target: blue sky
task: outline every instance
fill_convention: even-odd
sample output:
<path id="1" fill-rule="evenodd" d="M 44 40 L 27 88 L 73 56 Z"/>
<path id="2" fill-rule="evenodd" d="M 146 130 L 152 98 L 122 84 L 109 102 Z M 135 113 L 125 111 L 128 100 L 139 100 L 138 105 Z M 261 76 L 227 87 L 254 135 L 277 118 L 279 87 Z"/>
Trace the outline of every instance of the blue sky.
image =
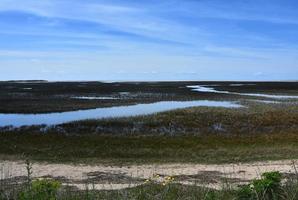
<path id="1" fill-rule="evenodd" d="M 298 4 L 297 0 L 178 0 L 53 0 L 0 0 L 0 80 L 25 79 L 70 80 L 298 80 Z"/>

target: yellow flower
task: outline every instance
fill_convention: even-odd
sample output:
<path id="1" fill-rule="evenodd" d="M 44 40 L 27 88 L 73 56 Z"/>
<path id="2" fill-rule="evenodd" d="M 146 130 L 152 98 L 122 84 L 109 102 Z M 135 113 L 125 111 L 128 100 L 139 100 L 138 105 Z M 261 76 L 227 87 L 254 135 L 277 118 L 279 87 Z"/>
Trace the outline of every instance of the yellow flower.
<path id="1" fill-rule="evenodd" d="M 143 182 L 146 184 L 146 183 L 150 183 L 151 180 L 149 179 L 147 179 Z"/>

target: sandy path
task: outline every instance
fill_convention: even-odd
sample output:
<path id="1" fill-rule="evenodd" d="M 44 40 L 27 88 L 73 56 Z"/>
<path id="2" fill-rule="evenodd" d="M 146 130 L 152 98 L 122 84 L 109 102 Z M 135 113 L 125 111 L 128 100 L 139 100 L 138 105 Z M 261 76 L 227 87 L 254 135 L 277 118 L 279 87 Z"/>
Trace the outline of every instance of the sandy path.
<path id="1" fill-rule="evenodd" d="M 87 165 L 54 164 L 40 163 L 33 163 L 32 169 L 34 178 L 47 177 L 52 177 L 61 180 L 64 184 L 71 185 L 84 189 L 87 187 L 93 187 L 96 189 L 118 189 L 132 187 L 143 184 L 146 179 L 151 179 L 153 176 L 155 181 L 160 182 L 164 181 L 164 176 L 175 176 L 175 181 L 184 184 L 202 184 L 214 188 L 219 188 L 223 186 L 223 182 L 228 182 L 237 185 L 259 177 L 262 173 L 270 171 L 278 171 L 282 173 L 296 173 L 295 166 L 298 160 L 284 160 L 282 161 L 272 161 L 249 163 L 211 165 L 201 164 L 168 164 L 146 165 L 136 165 L 120 167 L 119 166 Z M 22 161 L 0 161 L 0 179 L 15 179 L 18 177 L 26 176 L 27 172 L 25 163 Z M 92 186 L 87 184 L 88 183 L 92 182 Z M 156 176 L 157 173 L 159 177 Z"/>

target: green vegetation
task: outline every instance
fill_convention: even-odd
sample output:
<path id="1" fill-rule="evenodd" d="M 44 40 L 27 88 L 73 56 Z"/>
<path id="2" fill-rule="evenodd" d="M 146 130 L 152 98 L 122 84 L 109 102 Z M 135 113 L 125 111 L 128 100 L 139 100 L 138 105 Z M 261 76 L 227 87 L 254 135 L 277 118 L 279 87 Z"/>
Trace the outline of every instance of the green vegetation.
<path id="1" fill-rule="evenodd" d="M 168 112 L 147 116 L 115 119 L 82 121 L 50 127 L 24 127 L 17 129 L 3 129 L 0 135 L 0 158 L 7 159 L 22 158 L 24 155 L 34 160 L 53 162 L 75 162 L 123 164 L 154 163 L 186 162 L 193 163 L 220 163 L 288 159 L 298 158 L 298 108 L 296 104 L 284 106 L 276 105 L 250 104 L 250 109 L 200 108 L 193 108 Z"/>
<path id="2" fill-rule="evenodd" d="M 0 133 L 12 133 L 29 134 L 33 133 L 40 134 L 53 134 L 76 135 L 92 135 L 135 136 L 169 136 L 204 135 L 208 134 L 217 135 L 246 135 L 269 134 L 277 134 L 298 133 L 298 104 L 265 104 L 255 103 L 248 101 L 241 102 L 249 107 L 247 108 L 236 109 L 203 107 L 197 107 L 177 110 L 144 116 L 98 120 L 90 120 L 74 122 L 50 127 L 42 126 L 23 127 L 15 129 L 8 127 L 0 128 Z"/>
<path id="3" fill-rule="evenodd" d="M 298 133 L 298 104 L 288 105 L 268 105 L 246 102 L 249 108 L 234 109 L 203 107 L 196 107 L 187 109 L 183 109 L 160 113 L 153 115 L 137 117 L 132 117 L 115 119 L 97 120 L 91 120 L 69 123 L 49 128 L 45 133 L 62 133 L 70 135 L 99 134 L 107 135 L 106 134 L 119 136 L 124 135 L 151 135 L 175 136 L 216 134 L 225 135 L 236 135 L 234 134 L 248 135 L 278 133 Z M 37 133 L 41 130 L 32 128 L 28 130 Z"/>
<path id="4" fill-rule="evenodd" d="M 57 199 L 57 196 L 58 190 L 61 186 L 61 184 L 57 181 L 49 180 L 43 179 L 45 180 L 38 180 L 32 181 L 28 187 L 19 192 L 17 199 L 22 200 L 43 200 L 47 199 L 49 200 L 53 200 Z"/>
<path id="5" fill-rule="evenodd" d="M 207 135 L 197 136 L 190 136 L 168 137 L 163 136 L 147 137 L 138 137 L 134 136 L 120 137 L 94 135 L 76 136 L 70 136 L 55 134 L 4 134 L 0 134 L 0 150 L 2 159 L 23 159 L 25 156 L 36 161 L 61 162 L 86 163 L 126 164 L 155 163 L 187 162 L 190 163 L 222 163 L 287 159 L 293 159 L 298 158 L 298 134 L 269 134 L 242 136 Z"/>
<path id="6" fill-rule="evenodd" d="M 287 194 L 283 194 L 282 186 L 281 182 L 282 180 L 282 176 L 279 172 L 275 171 L 277 172 L 269 172 L 262 174 L 262 179 L 255 180 L 251 183 L 247 185 L 241 186 L 239 190 L 238 191 L 238 198 L 241 199 L 266 199 L 270 200 L 275 199 L 280 199 Z"/>

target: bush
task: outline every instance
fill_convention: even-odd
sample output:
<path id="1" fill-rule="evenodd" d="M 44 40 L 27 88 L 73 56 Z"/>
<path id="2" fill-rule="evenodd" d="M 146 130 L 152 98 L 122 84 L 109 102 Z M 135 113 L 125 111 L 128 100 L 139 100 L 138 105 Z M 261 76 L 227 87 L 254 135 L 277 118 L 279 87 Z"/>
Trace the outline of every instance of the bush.
<path id="1" fill-rule="evenodd" d="M 239 199 L 252 199 L 250 200 L 258 199 L 262 199 L 271 200 L 278 199 L 281 195 L 281 183 L 282 177 L 280 173 L 278 172 L 269 172 L 262 174 L 262 178 L 253 181 L 249 184 L 247 185 L 241 186 L 237 193 Z"/>
<path id="2" fill-rule="evenodd" d="M 29 187 L 23 191 L 19 193 L 18 198 L 18 199 L 23 200 L 33 200 L 31 199 L 38 200 L 53 200 L 57 199 L 57 193 L 60 187 L 61 187 L 61 183 L 57 181 L 45 179 L 43 180 L 36 180 L 31 183 Z"/>

